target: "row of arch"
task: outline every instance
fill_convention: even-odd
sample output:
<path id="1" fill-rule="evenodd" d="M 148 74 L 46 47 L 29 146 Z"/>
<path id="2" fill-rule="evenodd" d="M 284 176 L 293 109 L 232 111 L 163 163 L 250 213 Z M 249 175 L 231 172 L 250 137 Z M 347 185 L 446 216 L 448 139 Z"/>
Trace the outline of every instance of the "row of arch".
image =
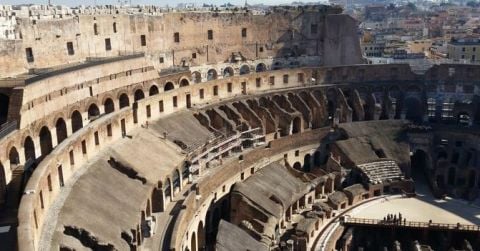
<path id="1" fill-rule="evenodd" d="M 232 66 L 227 66 L 221 71 L 221 75 L 225 78 L 232 77 L 235 75 L 235 71 Z M 219 74 L 217 70 L 215 69 L 209 69 L 206 73 L 206 80 L 209 81 L 218 79 Z M 248 65 L 242 65 L 239 69 L 238 74 L 241 75 L 250 74 L 252 71 L 252 67 Z M 196 83 L 200 83 L 202 80 L 202 75 L 199 71 L 196 71 L 192 72 L 191 77 L 192 82 Z M 255 66 L 254 71 L 257 72 L 263 72 L 267 71 L 267 67 L 265 63 L 260 63 Z M 181 83 L 180 86 L 182 86 Z"/>

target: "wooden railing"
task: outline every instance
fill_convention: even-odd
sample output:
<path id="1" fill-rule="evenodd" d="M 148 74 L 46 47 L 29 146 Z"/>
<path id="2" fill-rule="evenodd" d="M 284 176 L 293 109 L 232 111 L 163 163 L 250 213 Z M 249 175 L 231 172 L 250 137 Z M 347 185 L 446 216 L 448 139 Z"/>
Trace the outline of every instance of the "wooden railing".
<path id="1" fill-rule="evenodd" d="M 424 228 L 439 229 L 448 230 L 467 231 L 471 231 L 480 232 L 480 225 L 467 224 L 463 224 L 457 223 L 458 224 L 440 223 L 427 222 L 411 221 L 387 221 L 379 219 L 356 218 L 346 217 L 342 221 L 343 224 L 349 225 L 372 226 L 400 227 L 411 228 Z"/>

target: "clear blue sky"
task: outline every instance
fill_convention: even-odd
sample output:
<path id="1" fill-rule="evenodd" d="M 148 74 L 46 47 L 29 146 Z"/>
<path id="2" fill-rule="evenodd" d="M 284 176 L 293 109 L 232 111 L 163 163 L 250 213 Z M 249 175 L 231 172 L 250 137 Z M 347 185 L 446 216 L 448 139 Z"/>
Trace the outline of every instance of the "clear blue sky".
<path id="1" fill-rule="evenodd" d="M 236 5 L 243 5 L 245 2 L 245 0 L 131 0 L 132 5 L 153 5 L 164 6 L 168 4 L 169 6 L 174 7 L 179 3 L 196 3 L 200 4 L 205 3 L 218 5 L 229 2 Z M 76 6 L 81 4 L 84 5 L 95 5 L 95 0 L 51 0 L 52 4 L 59 5 Z M 47 4 L 49 0 L 0 0 L 0 4 L 6 4 L 10 5 L 21 4 Z M 294 2 L 291 0 L 247 0 L 249 4 L 258 4 L 260 3 L 273 5 L 276 4 L 284 4 Z M 101 5 L 110 4 L 118 4 L 118 0 L 96 0 L 97 4 Z M 310 0 L 305 2 L 312 1 Z"/>

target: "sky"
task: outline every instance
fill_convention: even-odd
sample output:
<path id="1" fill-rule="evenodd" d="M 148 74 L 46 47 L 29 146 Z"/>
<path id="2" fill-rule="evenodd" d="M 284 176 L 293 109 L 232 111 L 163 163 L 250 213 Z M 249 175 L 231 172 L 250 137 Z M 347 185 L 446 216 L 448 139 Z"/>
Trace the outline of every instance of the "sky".
<path id="1" fill-rule="evenodd" d="M 194 3 L 201 4 L 205 3 L 218 5 L 223 4 L 229 2 L 235 5 L 243 5 L 245 2 L 245 0 L 131 0 L 132 5 L 151 5 L 166 6 L 167 4 L 172 7 L 174 7 L 179 3 Z M 66 5 L 71 7 L 81 5 L 94 5 L 95 3 L 99 5 L 115 4 L 115 5 L 119 3 L 118 0 L 51 0 L 51 3 L 55 5 Z M 26 4 L 47 4 L 49 0 L 0 0 L 0 5 L 7 4 L 7 5 Z M 248 4 L 257 4 L 261 3 L 270 5 L 281 4 L 285 4 L 293 2 L 293 0 L 247 0 Z"/>

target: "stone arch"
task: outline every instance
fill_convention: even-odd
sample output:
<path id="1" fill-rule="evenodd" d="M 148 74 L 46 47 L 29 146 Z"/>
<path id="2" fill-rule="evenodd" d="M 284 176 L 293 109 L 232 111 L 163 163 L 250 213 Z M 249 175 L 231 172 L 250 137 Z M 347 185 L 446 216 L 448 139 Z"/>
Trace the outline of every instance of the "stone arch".
<path id="1" fill-rule="evenodd" d="M 10 168 L 11 170 L 15 169 L 15 167 L 19 164 L 20 164 L 19 154 L 15 146 L 12 146 L 9 151 L 9 155 L 8 155 L 10 163 Z"/>
<path id="2" fill-rule="evenodd" d="M 92 119 L 97 117 L 100 116 L 100 111 L 98 107 L 95 103 L 92 103 L 88 108 L 88 119 Z"/>
<path id="3" fill-rule="evenodd" d="M 239 70 L 239 74 L 242 75 L 249 74 L 250 72 L 250 66 L 246 65 L 242 65 Z"/>
<path id="4" fill-rule="evenodd" d="M 151 96 L 159 94 L 159 90 L 157 85 L 152 85 L 149 89 L 149 96 Z"/>
<path id="5" fill-rule="evenodd" d="M 314 165 L 317 167 L 321 165 L 323 161 L 322 160 L 322 156 L 320 151 L 315 151 L 313 159 Z"/>
<path id="6" fill-rule="evenodd" d="M 204 224 L 203 221 L 200 221 L 198 226 L 197 231 L 198 237 L 197 235 L 198 249 L 201 250 L 205 250 L 206 248 L 205 230 Z"/>
<path id="7" fill-rule="evenodd" d="M 59 118 L 56 122 L 55 125 L 57 140 L 57 144 L 59 144 L 68 137 L 67 132 L 67 128 L 65 120 L 63 118 Z"/>
<path id="8" fill-rule="evenodd" d="M 134 96 L 134 102 L 136 102 L 145 98 L 145 95 L 142 89 L 137 89 L 136 91 L 135 89 Z"/>
<path id="9" fill-rule="evenodd" d="M 297 170 L 302 170 L 302 166 L 300 162 L 299 163 L 298 161 L 294 163 L 293 168 Z"/>
<path id="10" fill-rule="evenodd" d="M 6 200 L 7 185 L 6 180 L 5 170 L 3 165 L 0 161 L 0 202 L 2 202 Z"/>
<path id="11" fill-rule="evenodd" d="M 197 251 L 197 243 L 196 236 L 195 232 L 192 232 L 191 239 L 190 250 L 193 251 Z"/>
<path id="12" fill-rule="evenodd" d="M 301 118 L 299 117 L 295 117 L 292 122 L 292 134 L 300 133 L 302 128 L 301 123 Z"/>
<path id="13" fill-rule="evenodd" d="M 35 146 L 33 141 L 31 137 L 29 136 L 27 136 L 24 140 L 24 150 L 25 160 L 26 162 L 30 160 L 35 160 Z"/>
<path id="14" fill-rule="evenodd" d="M 217 71 L 214 69 L 210 69 L 209 71 L 208 69 L 207 76 L 207 81 L 213 80 L 217 79 L 218 75 L 217 76 Z"/>
<path id="15" fill-rule="evenodd" d="M 256 72 L 265 72 L 267 69 L 266 65 L 264 63 L 260 63 L 256 65 Z"/>
<path id="16" fill-rule="evenodd" d="M 81 113 L 77 110 L 76 110 L 72 112 L 71 116 L 72 132 L 74 133 L 79 130 L 83 127 L 83 121 Z"/>
<path id="17" fill-rule="evenodd" d="M 171 82 L 167 82 L 164 87 L 164 92 L 166 92 L 174 89 L 174 84 Z"/>
<path id="18" fill-rule="evenodd" d="M 311 156 L 310 154 L 306 154 L 304 157 L 304 161 L 303 170 L 306 172 L 310 172 L 311 170 Z"/>
<path id="19" fill-rule="evenodd" d="M 195 72 L 192 72 L 191 77 L 193 83 L 200 83 L 201 81 L 201 73 L 197 71 L 193 71 Z"/>
<path id="20" fill-rule="evenodd" d="M 115 109 L 113 100 L 111 98 L 107 98 L 106 100 L 105 98 L 104 104 L 103 102 L 105 114 L 108 114 L 114 112 Z"/>
<path id="21" fill-rule="evenodd" d="M 175 192 L 178 187 L 178 191 L 180 191 L 181 187 L 181 180 L 180 171 L 177 169 L 175 169 L 172 176 L 173 184 L 173 191 Z"/>
<path id="22" fill-rule="evenodd" d="M 8 96 L 4 94 L 0 93 L 0 125 L 6 122 L 7 122 L 8 113 L 9 105 L 9 96 Z"/>
<path id="23" fill-rule="evenodd" d="M 422 103 L 418 98 L 414 97 L 409 97 L 404 100 L 405 109 L 405 118 L 412 121 L 412 122 L 419 123 L 423 121 L 423 107 Z"/>
<path id="24" fill-rule="evenodd" d="M 44 156 L 48 155 L 52 150 L 53 149 L 52 142 L 52 138 L 51 133 L 48 127 L 47 126 L 43 126 L 41 129 L 39 134 L 40 142 L 41 155 Z"/>
<path id="25" fill-rule="evenodd" d="M 183 77 L 180 81 L 180 87 L 182 87 L 189 86 L 189 82 L 188 79 L 184 78 Z"/>
<path id="26" fill-rule="evenodd" d="M 128 107 L 130 105 L 129 102 L 129 98 L 127 94 L 126 93 L 122 93 L 119 97 L 119 101 L 120 109 L 126 107 Z"/>
<path id="27" fill-rule="evenodd" d="M 225 67 L 223 71 L 223 77 L 225 78 L 234 76 L 234 72 L 233 68 L 228 66 L 229 67 Z"/>
<path id="28" fill-rule="evenodd" d="M 172 187 L 172 183 L 170 178 L 167 178 L 163 184 L 163 186 L 164 198 L 165 202 L 170 201 L 173 196 L 172 191 L 171 193 Z"/>
<path id="29" fill-rule="evenodd" d="M 418 182 L 418 179 L 424 180 L 426 178 L 424 173 L 428 172 L 429 166 L 430 168 L 429 156 L 424 150 L 420 149 L 416 149 L 411 157 L 411 171 L 412 175 L 416 182 Z"/>

